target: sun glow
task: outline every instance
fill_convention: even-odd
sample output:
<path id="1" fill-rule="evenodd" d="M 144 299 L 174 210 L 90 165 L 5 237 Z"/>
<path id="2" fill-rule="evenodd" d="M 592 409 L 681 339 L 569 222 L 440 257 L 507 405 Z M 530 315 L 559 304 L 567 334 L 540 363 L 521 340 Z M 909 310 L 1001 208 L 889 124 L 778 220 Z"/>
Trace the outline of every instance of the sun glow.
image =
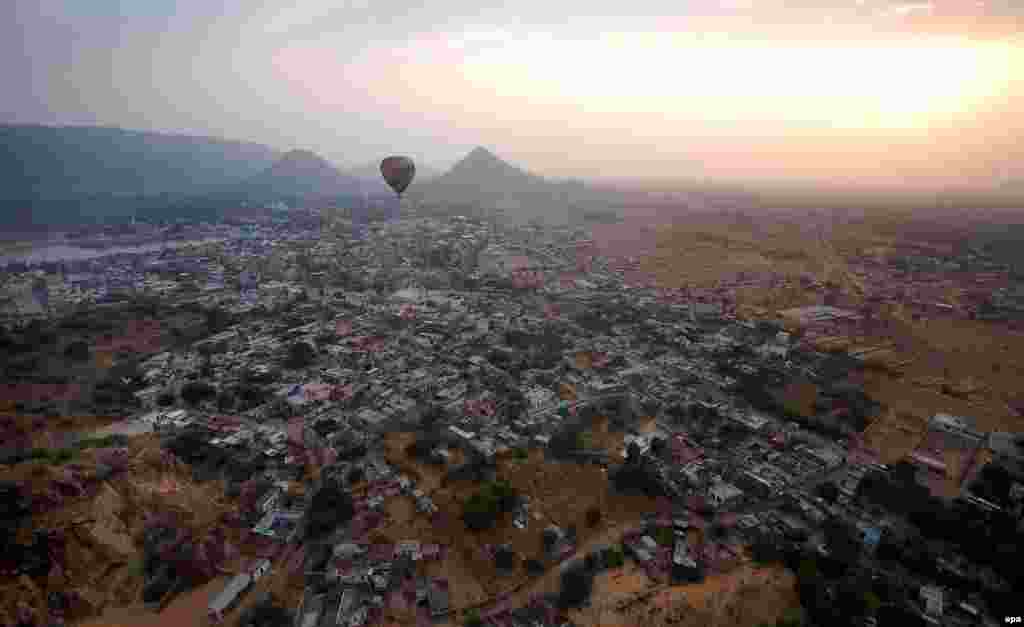
<path id="1" fill-rule="evenodd" d="M 1008 88 L 1016 50 L 1006 44 L 941 41 L 894 43 L 859 42 L 807 45 L 781 45 L 768 42 L 730 41 L 726 35 L 709 37 L 619 34 L 596 41 L 569 41 L 548 39 L 512 40 L 466 59 L 462 66 L 463 78 L 475 87 L 508 96 L 529 96 L 535 104 L 574 105 L 589 113 L 655 114 L 664 121 L 775 122 L 837 130 L 924 128 L 968 113 Z"/>

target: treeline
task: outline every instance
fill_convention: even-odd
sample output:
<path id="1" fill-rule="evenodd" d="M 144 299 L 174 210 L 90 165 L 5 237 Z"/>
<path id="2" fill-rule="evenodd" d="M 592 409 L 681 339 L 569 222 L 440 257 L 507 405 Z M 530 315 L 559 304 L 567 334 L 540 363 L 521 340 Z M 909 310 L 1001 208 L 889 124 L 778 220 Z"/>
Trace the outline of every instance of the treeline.
<path id="1" fill-rule="evenodd" d="M 973 563 L 990 567 L 994 573 L 1007 582 L 1024 582 L 1024 566 L 1017 556 L 1024 547 L 1024 536 L 1014 516 L 1004 511 L 989 511 L 959 498 L 949 503 L 931 496 L 925 488 L 917 484 L 913 477 L 915 470 L 910 464 L 900 463 L 887 476 L 875 472 L 865 477 L 859 486 L 857 498 L 872 502 L 906 518 L 918 531 L 907 534 L 885 532 L 878 548 L 878 558 L 904 565 L 925 576 L 948 580 L 962 589 L 979 592 L 993 608 L 1010 609 L 1011 590 L 990 579 L 987 584 L 980 573 L 966 573 L 962 576 L 940 566 L 940 559 L 949 555 L 946 546 L 955 547 Z M 1009 491 L 1007 479 L 997 469 L 982 475 L 982 490 L 1000 493 Z"/>

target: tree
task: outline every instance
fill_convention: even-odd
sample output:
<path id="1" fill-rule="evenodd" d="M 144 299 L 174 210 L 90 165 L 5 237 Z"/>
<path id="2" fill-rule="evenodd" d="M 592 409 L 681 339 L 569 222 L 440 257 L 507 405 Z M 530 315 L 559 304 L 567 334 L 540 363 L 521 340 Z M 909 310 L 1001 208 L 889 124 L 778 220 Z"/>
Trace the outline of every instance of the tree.
<path id="1" fill-rule="evenodd" d="M 285 362 L 286 367 L 292 369 L 300 369 L 305 368 L 313 363 L 316 357 L 316 352 L 314 348 L 306 342 L 295 342 L 289 349 L 288 356 Z"/>
<path id="2" fill-rule="evenodd" d="M 566 527 L 566 536 L 569 541 L 573 543 L 577 542 L 578 536 L 577 528 L 575 524 L 571 523 Z"/>
<path id="3" fill-rule="evenodd" d="M 217 397 L 216 403 L 219 411 L 229 411 L 233 410 L 237 403 L 237 400 L 231 392 L 227 391 L 222 391 Z"/>
<path id="4" fill-rule="evenodd" d="M 657 530 L 654 538 L 659 545 L 666 546 L 672 545 L 674 541 L 674 535 L 672 530 L 668 528 L 661 528 Z"/>
<path id="5" fill-rule="evenodd" d="M 586 451 L 592 449 L 592 436 L 590 432 L 586 430 L 583 430 L 576 434 L 576 438 L 575 445 L 578 450 Z"/>
<path id="6" fill-rule="evenodd" d="M 542 548 L 545 553 L 551 553 L 559 539 L 559 534 L 555 529 L 547 528 L 542 533 Z"/>
<path id="7" fill-rule="evenodd" d="M 561 575 L 561 587 L 559 595 L 559 605 L 563 608 L 578 607 L 584 604 L 590 596 L 593 583 L 593 575 L 582 568 L 570 568 Z"/>
<path id="8" fill-rule="evenodd" d="M 495 564 L 498 569 L 505 570 L 511 570 L 515 568 L 516 564 L 516 554 L 506 545 L 501 545 L 495 552 Z"/>
<path id="9" fill-rule="evenodd" d="M 291 613 L 268 594 L 251 604 L 242 611 L 238 621 L 239 627 L 275 627 L 291 623 Z"/>
<path id="10" fill-rule="evenodd" d="M 618 547 L 614 547 L 608 554 L 606 562 L 609 568 L 615 568 L 622 567 L 625 563 L 625 555 L 622 549 Z"/>
<path id="11" fill-rule="evenodd" d="M 768 564 L 780 562 L 782 559 L 782 552 L 776 544 L 764 538 L 760 538 L 751 545 L 751 552 L 753 560 L 760 564 Z"/>
<path id="12" fill-rule="evenodd" d="M 532 576 L 538 576 L 544 572 L 544 567 L 543 563 L 538 560 L 534 558 L 530 558 L 525 561 L 524 565 L 528 573 Z"/>
<path id="13" fill-rule="evenodd" d="M 839 490 L 835 483 L 830 481 L 827 481 L 818 486 L 815 491 L 816 494 L 830 504 L 834 504 L 839 496 Z"/>
<path id="14" fill-rule="evenodd" d="M 667 443 L 664 438 L 656 437 L 651 440 L 650 448 L 651 454 L 657 457 L 661 457 L 664 453 L 667 447 Z"/>
<path id="15" fill-rule="evenodd" d="M 467 527 L 474 531 L 478 531 L 490 528 L 496 521 L 499 514 L 513 510 L 518 502 L 518 496 L 513 488 L 506 482 L 498 481 L 487 484 L 464 502 L 462 518 Z"/>
<path id="16" fill-rule="evenodd" d="M 627 455 L 626 462 L 629 464 L 638 464 L 642 459 L 642 453 L 639 445 L 635 442 L 631 442 L 627 447 Z"/>
<path id="17" fill-rule="evenodd" d="M 174 395 L 168 392 L 160 394 L 157 398 L 157 405 L 161 407 L 168 407 L 174 404 L 175 399 Z"/>
<path id="18" fill-rule="evenodd" d="M 321 537 L 332 531 L 338 526 L 346 523 L 354 517 L 355 509 L 351 495 L 335 483 L 331 482 L 324 485 L 313 497 L 308 508 L 305 533 L 307 538 L 312 539 Z"/>
<path id="19" fill-rule="evenodd" d="M 90 356 L 90 351 L 87 343 L 79 340 L 70 343 L 65 349 L 64 353 L 67 358 L 76 361 L 87 361 Z"/>
<path id="20" fill-rule="evenodd" d="M 483 622 L 480 616 L 479 611 L 474 608 L 467 611 L 465 618 L 465 627 L 483 627 Z"/>
<path id="21" fill-rule="evenodd" d="M 777 623 L 777 627 L 800 627 L 803 623 L 803 610 L 799 607 L 795 607 L 786 609 Z"/>
<path id="22" fill-rule="evenodd" d="M 857 538 L 856 531 L 840 520 L 834 518 L 829 520 L 824 524 L 823 528 L 828 548 L 836 566 L 841 570 L 856 564 L 859 558 L 861 545 Z"/>
<path id="23" fill-rule="evenodd" d="M 347 482 L 351 485 L 357 484 L 361 482 L 365 477 L 365 473 L 361 467 L 353 467 L 349 472 L 346 478 Z"/>
<path id="24" fill-rule="evenodd" d="M 203 401 L 216 397 L 216 389 L 208 383 L 196 381 L 186 384 L 181 391 L 181 399 L 190 405 L 195 405 Z"/>

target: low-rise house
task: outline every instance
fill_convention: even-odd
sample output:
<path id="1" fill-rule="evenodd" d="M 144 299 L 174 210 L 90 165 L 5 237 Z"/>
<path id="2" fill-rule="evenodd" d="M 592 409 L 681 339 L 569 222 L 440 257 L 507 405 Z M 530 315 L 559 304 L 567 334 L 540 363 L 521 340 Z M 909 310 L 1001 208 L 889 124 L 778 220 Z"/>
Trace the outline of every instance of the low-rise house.
<path id="1" fill-rule="evenodd" d="M 270 571 L 271 563 L 269 560 L 264 558 L 257 561 L 251 568 L 251 573 L 252 583 L 256 583 L 266 574 Z"/>
<path id="2" fill-rule="evenodd" d="M 350 560 L 365 554 L 366 550 L 358 544 L 347 542 L 336 544 L 333 550 L 334 556 L 340 559 Z"/>
<path id="3" fill-rule="evenodd" d="M 395 548 L 394 555 L 396 559 L 403 555 L 407 555 L 414 561 L 418 561 L 421 557 L 420 546 L 421 546 L 419 541 L 404 541 L 397 544 Z"/>
<path id="4" fill-rule="evenodd" d="M 922 585 L 920 591 L 921 599 L 924 604 L 926 612 L 930 615 L 936 617 L 942 617 L 944 609 L 944 593 L 943 589 L 937 586 L 927 585 Z"/>
<path id="5" fill-rule="evenodd" d="M 743 495 L 741 490 L 730 484 L 724 482 L 720 482 L 711 487 L 708 492 L 709 499 L 713 505 L 720 506 L 730 501 Z"/>
<path id="6" fill-rule="evenodd" d="M 447 615 L 450 610 L 450 600 L 447 582 L 442 580 L 434 580 L 428 588 L 427 594 L 427 598 L 431 614 L 434 618 L 439 618 Z"/>

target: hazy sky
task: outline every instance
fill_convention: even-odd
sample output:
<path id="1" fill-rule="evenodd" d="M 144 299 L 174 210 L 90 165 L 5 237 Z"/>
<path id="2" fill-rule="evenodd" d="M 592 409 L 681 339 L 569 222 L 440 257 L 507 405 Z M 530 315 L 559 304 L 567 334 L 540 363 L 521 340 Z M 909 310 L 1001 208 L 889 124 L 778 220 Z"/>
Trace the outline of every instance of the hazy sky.
<path id="1" fill-rule="evenodd" d="M 535 172 L 552 176 L 709 176 L 952 183 L 1021 174 L 1024 140 L 1024 3 L 1017 0 L 898 2 L 890 0 L 710 0 L 608 1 L 370 0 L 6 0 L 0 3 L 0 55 L 4 77 L 0 119 L 11 122 L 114 125 L 130 128 L 208 134 L 313 150 L 345 166 L 398 152 L 445 167 L 478 143 Z"/>

